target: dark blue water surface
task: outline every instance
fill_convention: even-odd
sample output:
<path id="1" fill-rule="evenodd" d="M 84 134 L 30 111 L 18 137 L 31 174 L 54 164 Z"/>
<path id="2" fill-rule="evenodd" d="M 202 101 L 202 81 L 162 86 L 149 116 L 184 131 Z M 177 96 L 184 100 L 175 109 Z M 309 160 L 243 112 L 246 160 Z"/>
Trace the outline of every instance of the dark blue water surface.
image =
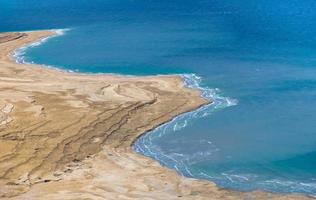
<path id="1" fill-rule="evenodd" d="M 316 196 L 316 6 L 316 1 L 312 0 L 166 0 L 48 0 L 44 1 L 32 0 L 0 0 L 0 31 L 7 31 L 69 28 L 65 35 L 53 38 L 39 46 L 29 48 L 24 56 L 25 61 L 54 66 L 70 70 L 93 73 L 116 73 L 134 75 L 171 74 L 184 74 L 188 87 L 204 87 L 204 97 L 215 98 L 215 103 L 198 111 L 181 116 L 140 139 L 135 146 L 135 150 L 158 160 L 164 165 L 176 169 L 180 174 L 214 181 L 223 187 L 244 190 L 260 189 L 279 192 L 297 192 Z"/>

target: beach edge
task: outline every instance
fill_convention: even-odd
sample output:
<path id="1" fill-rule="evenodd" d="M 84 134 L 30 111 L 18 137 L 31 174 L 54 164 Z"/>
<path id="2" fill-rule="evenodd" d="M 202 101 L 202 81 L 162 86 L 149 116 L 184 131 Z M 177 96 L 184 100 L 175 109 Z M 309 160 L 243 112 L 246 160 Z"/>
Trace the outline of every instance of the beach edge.
<path id="1" fill-rule="evenodd" d="M 200 101 L 193 106 L 175 114 L 171 117 L 169 116 L 168 120 L 164 120 L 160 123 L 157 123 L 149 129 L 139 134 L 130 141 L 129 146 L 124 146 L 118 150 L 114 147 L 115 151 L 111 148 L 101 149 L 102 153 L 98 153 L 91 158 L 82 161 L 87 166 L 95 161 L 94 159 L 102 158 L 106 157 L 105 154 L 109 154 L 110 151 L 113 154 L 119 154 L 118 158 L 122 158 L 126 159 L 127 154 L 134 159 L 140 159 L 143 163 L 148 163 L 161 173 L 166 173 L 173 177 L 169 179 L 177 182 L 177 183 L 181 182 L 185 187 L 180 189 L 183 190 L 190 188 L 204 187 L 194 193 L 192 189 L 188 192 L 186 191 L 182 191 L 177 194 L 171 194 L 176 198 L 180 198 L 179 196 L 189 199 L 194 199 L 198 196 L 202 199 L 219 199 L 219 197 L 232 199 L 242 199 L 246 196 L 250 196 L 257 197 L 257 199 L 264 199 L 268 196 L 274 199 L 296 199 L 300 198 L 304 199 L 309 197 L 292 195 L 283 195 L 268 193 L 260 191 L 257 191 L 246 193 L 218 188 L 214 183 L 206 181 L 182 177 L 181 177 L 174 171 L 168 168 L 166 168 L 158 164 L 158 162 L 138 154 L 132 150 L 132 147 L 135 142 L 140 137 L 159 126 L 170 121 L 175 117 L 181 114 L 195 110 L 207 104 L 211 103 L 201 97 Z M 31 70 L 37 68 L 36 70 L 42 71 L 47 71 L 49 75 L 59 75 L 63 74 L 72 78 L 77 78 L 79 79 L 83 77 L 84 80 L 94 78 L 100 79 L 109 78 L 114 79 L 115 83 L 120 81 L 125 78 L 122 74 L 117 76 L 112 74 L 95 75 L 79 73 L 71 73 L 66 71 L 46 68 L 40 65 L 28 64 L 23 68 L 27 67 Z M 50 191 L 48 187 L 53 187 L 60 188 L 57 183 L 61 180 L 65 180 L 73 182 L 78 177 L 71 174 L 66 174 L 63 178 L 55 182 L 53 180 L 45 183 L 41 182 L 35 183 L 33 187 L 19 195 L 12 195 L 12 198 L 18 199 L 27 197 L 38 198 L 42 198 L 40 190 Z M 145 81 L 153 79 L 165 78 L 168 79 L 170 78 L 175 79 L 176 84 L 182 84 L 178 87 L 185 87 L 181 77 L 176 75 L 165 75 L 167 76 L 132 77 L 128 77 L 132 81 L 135 79 L 145 79 Z M 1 55 L 1 65 L 9 64 L 15 67 L 18 65 L 26 65 L 21 63 L 13 63 L 15 60 L 10 59 L 12 52 L 12 48 L 7 55 Z M 50 34 L 54 35 L 54 31 L 49 30 L 47 31 L 35 31 L 39 33 L 40 37 L 34 38 L 29 41 L 25 42 L 22 46 L 30 43 L 28 42 L 34 42 L 42 39 Z M 191 92 L 192 94 L 200 96 L 200 91 Z M 87 169 L 83 167 L 76 171 L 84 171 Z M 36 195 L 30 193 L 30 191 L 37 191 Z M 14 51 L 19 48 L 21 48 L 21 46 L 15 46 Z M 31 34 L 35 32 L 26 32 L 26 34 Z M 14 40 L 21 40 L 21 37 L 20 37 Z M 210 193 L 215 197 L 209 197 Z M 186 88 L 185 90 L 194 90 L 192 89 Z M 3 198 L 7 198 L 4 195 Z M 48 199 L 54 199 L 53 197 Z M 98 167 L 95 168 L 97 171 Z"/>

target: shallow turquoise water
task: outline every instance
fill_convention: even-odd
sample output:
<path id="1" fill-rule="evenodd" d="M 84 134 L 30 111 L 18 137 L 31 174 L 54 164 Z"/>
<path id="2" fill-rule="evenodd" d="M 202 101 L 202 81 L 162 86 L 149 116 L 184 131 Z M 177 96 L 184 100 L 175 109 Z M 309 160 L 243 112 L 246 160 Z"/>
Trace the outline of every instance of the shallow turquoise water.
<path id="1" fill-rule="evenodd" d="M 251 0 L 239 1 L 235 0 L 161 1 L 128 0 L 116 1 L 72 1 L 68 0 L 39 2 L 34 0 L 0 0 L 0 31 L 60 28 L 70 28 L 65 35 L 53 38 L 39 46 L 28 49 L 25 55 L 20 55 L 25 61 L 38 63 L 63 68 L 69 70 L 93 73 L 116 73 L 134 75 L 171 74 L 196 74 L 185 76 L 189 86 L 203 87 L 206 96 L 216 99 L 215 104 L 198 111 L 181 116 L 140 139 L 134 148 L 139 152 L 157 159 L 163 164 L 176 169 L 183 175 L 212 180 L 224 187 L 245 190 L 261 189 L 280 192 L 297 192 L 316 195 L 316 61 L 316 2 L 311 0 L 300 1 L 296 0 Z"/>

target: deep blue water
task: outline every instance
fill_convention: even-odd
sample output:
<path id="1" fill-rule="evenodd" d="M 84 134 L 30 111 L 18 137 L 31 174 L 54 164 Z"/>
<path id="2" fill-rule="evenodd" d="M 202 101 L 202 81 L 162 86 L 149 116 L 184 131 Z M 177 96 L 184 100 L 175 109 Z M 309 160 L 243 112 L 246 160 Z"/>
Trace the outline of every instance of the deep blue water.
<path id="1" fill-rule="evenodd" d="M 71 28 L 63 36 L 52 38 L 47 43 L 28 49 L 24 57 L 25 61 L 54 66 L 75 71 L 98 73 L 114 73 L 138 75 L 167 74 L 195 74 L 201 78 L 199 85 L 205 89 L 205 94 L 216 99 L 215 104 L 198 111 L 181 116 L 140 139 L 136 144 L 135 150 L 159 160 L 162 164 L 176 169 L 183 175 L 212 180 L 223 187 L 244 190 L 260 189 L 279 192 L 295 192 L 316 195 L 316 8 L 316 1 L 312 0 L 194 0 L 96 0 L 92 1 L 84 0 L 73 1 L 67 0 L 52 1 L 20 0 L 0 0 L 0 31 L 8 31 L 62 28 Z M 190 86 L 197 85 L 193 75 L 186 79 Z M 237 105 L 229 106 L 227 101 L 239 100 Z"/>

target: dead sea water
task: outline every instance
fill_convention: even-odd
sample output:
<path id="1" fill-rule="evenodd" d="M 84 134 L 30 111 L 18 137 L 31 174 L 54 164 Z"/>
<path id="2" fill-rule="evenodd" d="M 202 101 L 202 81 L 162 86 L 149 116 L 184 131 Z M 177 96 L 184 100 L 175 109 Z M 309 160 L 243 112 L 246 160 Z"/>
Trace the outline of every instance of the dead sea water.
<path id="1" fill-rule="evenodd" d="M 214 181 L 223 187 L 246 191 L 257 189 L 286 193 L 297 192 L 316 196 L 316 62 L 315 58 L 316 46 L 316 2 L 311 0 L 302 1 L 294 0 L 251 0 L 240 1 L 216 0 L 132 1 L 128 0 L 118 1 L 71 1 L 67 0 L 55 1 L 16 0 L 8 1 L 0 0 L 0 31 L 71 28 L 63 36 L 51 38 L 48 42 L 28 49 L 18 55 L 21 61 L 32 62 L 74 71 L 93 73 L 115 73 L 133 75 L 182 74 L 187 86 L 202 89 L 204 98 L 215 99 L 214 103 L 198 110 L 180 116 L 139 139 L 134 146 L 136 151 L 159 160 L 164 165 L 175 169 L 182 175 Z"/>

